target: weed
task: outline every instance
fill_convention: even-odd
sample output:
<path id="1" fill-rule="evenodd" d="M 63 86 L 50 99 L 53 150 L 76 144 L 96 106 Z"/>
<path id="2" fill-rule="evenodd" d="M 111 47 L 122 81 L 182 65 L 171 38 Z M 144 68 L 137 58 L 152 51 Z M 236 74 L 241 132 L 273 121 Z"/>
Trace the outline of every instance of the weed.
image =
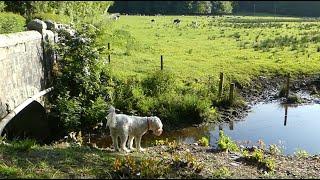
<path id="1" fill-rule="evenodd" d="M 10 178 L 15 178 L 19 177 L 20 170 L 14 167 L 8 167 L 7 165 L 3 164 L 1 165 L 0 166 L 0 177 L 3 178 L 7 178 L 5 179 L 9 178 L 12 179 Z"/>
<path id="2" fill-rule="evenodd" d="M 27 152 L 31 150 L 35 145 L 36 147 L 36 141 L 32 139 L 28 139 L 24 140 L 19 140 L 19 141 L 17 140 L 12 142 L 12 148 L 17 151 L 22 152 Z"/>
<path id="3" fill-rule="evenodd" d="M 236 143 L 233 142 L 233 140 L 231 140 L 231 138 L 226 135 L 223 134 L 225 133 L 221 130 L 220 129 L 219 134 L 218 146 L 221 150 L 226 151 L 239 151 L 239 148 Z"/>
<path id="4" fill-rule="evenodd" d="M 295 153 L 294 151 L 294 155 L 299 158 L 305 158 L 309 156 L 308 152 L 302 149 L 298 149 Z"/>
<path id="5" fill-rule="evenodd" d="M 209 146 L 209 139 L 206 137 L 202 137 L 202 138 L 198 140 L 199 145 L 207 147 Z"/>
<path id="6" fill-rule="evenodd" d="M 231 177 L 231 173 L 227 167 L 222 167 L 217 170 L 213 172 L 213 177 L 216 178 L 220 179 L 224 178 L 228 178 Z"/>
<path id="7" fill-rule="evenodd" d="M 272 155 L 279 155 L 283 153 L 283 151 L 280 147 L 275 144 L 271 144 L 269 147 L 269 150 Z"/>

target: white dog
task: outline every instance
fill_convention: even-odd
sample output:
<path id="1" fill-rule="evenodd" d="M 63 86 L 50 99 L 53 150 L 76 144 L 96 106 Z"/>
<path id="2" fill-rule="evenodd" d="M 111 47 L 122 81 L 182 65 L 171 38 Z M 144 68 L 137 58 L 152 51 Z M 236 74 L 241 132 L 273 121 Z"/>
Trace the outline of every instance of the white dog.
<path id="1" fill-rule="evenodd" d="M 120 137 L 120 149 L 126 152 L 130 152 L 130 150 L 134 150 L 133 146 L 133 140 L 135 139 L 136 148 L 140 151 L 144 151 L 146 149 L 141 148 L 141 138 L 148 130 L 152 130 L 154 135 L 160 136 L 163 130 L 162 129 L 163 125 L 160 119 L 156 116 L 148 117 L 130 116 L 123 114 L 115 114 L 115 108 L 111 106 L 108 116 L 106 117 L 107 121 L 107 126 L 109 126 L 112 139 L 115 150 L 119 150 L 118 143 L 118 137 Z M 128 144 L 129 150 L 126 146 L 126 143 L 128 139 Z"/>

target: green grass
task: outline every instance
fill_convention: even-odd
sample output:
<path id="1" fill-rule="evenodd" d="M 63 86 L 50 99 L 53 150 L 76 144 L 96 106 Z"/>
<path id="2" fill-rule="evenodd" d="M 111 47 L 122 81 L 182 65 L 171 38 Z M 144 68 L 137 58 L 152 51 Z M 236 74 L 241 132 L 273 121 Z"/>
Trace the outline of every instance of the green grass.
<path id="1" fill-rule="evenodd" d="M 0 145 L 0 178 L 51 178 L 102 178 L 111 178 L 110 172 L 112 167 L 112 163 L 114 160 L 114 155 L 112 155 L 103 151 L 82 147 L 75 147 L 59 148 L 52 146 L 34 146 L 28 151 L 17 151 L 16 147 L 3 145 Z M 22 140 L 19 144 L 26 144 Z"/>
<path id="2" fill-rule="evenodd" d="M 106 46 L 109 42 L 111 46 L 111 66 L 116 85 L 114 101 L 115 106 L 127 113 L 135 111 L 140 115 L 157 115 L 163 120 L 165 125 L 171 125 L 200 123 L 206 120 L 216 121 L 216 107 L 227 106 L 235 106 L 244 100 L 238 95 L 239 91 L 236 87 L 236 103 L 227 103 L 229 87 L 231 81 L 245 88 L 252 80 L 260 76 L 270 77 L 274 76 L 279 77 L 290 73 L 293 79 L 302 74 L 307 75 L 312 75 L 320 73 L 319 44 L 320 38 L 319 33 L 320 23 L 314 18 L 273 17 L 269 16 L 225 16 L 221 17 L 193 16 L 123 16 L 118 20 L 107 24 L 99 41 Z M 225 81 L 222 99 L 217 98 L 219 78 L 220 71 L 224 73 Z M 160 58 L 163 54 L 164 72 L 160 74 Z M 179 25 L 173 24 L 173 20 L 180 17 L 181 21 Z M 198 25 L 194 25 L 191 21 L 197 21 Z M 151 19 L 156 20 L 152 24 Z"/>
<path id="3" fill-rule="evenodd" d="M 310 19 L 279 17 L 275 19 L 272 17 L 228 16 L 224 17 L 186 16 L 122 16 L 121 19 L 113 23 L 113 31 L 118 30 L 114 37 L 124 37 L 124 39 L 116 38 L 111 38 L 112 60 L 112 65 L 117 76 L 124 78 L 133 75 L 144 76 L 148 73 L 160 69 L 160 55 L 164 55 L 164 68 L 174 73 L 179 80 L 184 81 L 202 81 L 209 76 L 213 77 L 214 82 L 218 81 L 219 72 L 224 72 L 228 79 L 237 81 L 243 84 L 247 84 L 255 77 L 259 75 L 272 75 L 285 74 L 290 72 L 294 75 L 299 74 L 310 74 L 317 73 L 320 68 L 318 52 L 316 50 L 318 42 L 309 42 L 298 44 L 297 50 L 291 50 L 291 44 L 287 44 L 264 50 L 253 48 L 256 40 L 258 44 L 268 39 L 272 40 L 278 37 L 277 42 L 286 35 L 296 37 L 299 39 L 304 36 L 311 37 L 319 30 L 320 23 L 314 19 L 313 20 L 317 22 L 310 22 Z M 175 18 L 181 18 L 181 24 L 177 26 L 172 23 Z M 192 21 L 198 21 L 199 27 L 190 26 Z M 155 19 L 155 23 L 151 23 L 150 19 Z M 260 36 L 257 39 L 257 35 L 261 32 Z M 253 27 L 248 28 L 248 24 Z"/>

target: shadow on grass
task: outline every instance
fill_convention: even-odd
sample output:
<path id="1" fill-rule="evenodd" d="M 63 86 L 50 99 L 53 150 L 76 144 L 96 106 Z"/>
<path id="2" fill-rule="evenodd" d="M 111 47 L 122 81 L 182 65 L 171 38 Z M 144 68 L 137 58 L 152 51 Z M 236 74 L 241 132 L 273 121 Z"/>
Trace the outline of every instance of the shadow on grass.
<path id="1" fill-rule="evenodd" d="M 31 148 L 23 150 L 18 150 L 12 146 L 4 145 L 0 145 L 0 158 L 2 162 L 0 164 L 0 178 L 112 178 L 112 172 L 110 172 L 114 161 L 115 153 L 104 151 L 105 150 L 92 149 L 85 147 L 77 147 L 55 148 L 48 146 L 39 147 L 35 146 Z"/>

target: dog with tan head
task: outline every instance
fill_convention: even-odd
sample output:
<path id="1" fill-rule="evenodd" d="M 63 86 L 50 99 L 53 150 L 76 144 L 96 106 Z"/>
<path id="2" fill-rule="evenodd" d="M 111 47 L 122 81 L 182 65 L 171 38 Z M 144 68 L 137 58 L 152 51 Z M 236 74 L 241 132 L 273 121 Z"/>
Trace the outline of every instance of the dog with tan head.
<path id="1" fill-rule="evenodd" d="M 118 137 L 120 137 L 120 150 L 127 152 L 130 152 L 130 150 L 134 150 L 133 145 L 133 141 L 135 141 L 136 148 L 140 151 L 146 151 L 141 146 L 141 138 L 148 130 L 152 130 L 154 135 L 161 136 L 163 129 L 163 125 L 160 119 L 155 116 L 147 117 L 131 116 L 123 114 L 116 114 L 115 108 L 111 106 L 109 110 L 108 116 L 106 117 L 107 121 L 107 126 L 109 126 L 111 136 L 115 150 L 119 151 L 118 141 Z M 128 141 L 128 148 L 125 146 Z"/>

